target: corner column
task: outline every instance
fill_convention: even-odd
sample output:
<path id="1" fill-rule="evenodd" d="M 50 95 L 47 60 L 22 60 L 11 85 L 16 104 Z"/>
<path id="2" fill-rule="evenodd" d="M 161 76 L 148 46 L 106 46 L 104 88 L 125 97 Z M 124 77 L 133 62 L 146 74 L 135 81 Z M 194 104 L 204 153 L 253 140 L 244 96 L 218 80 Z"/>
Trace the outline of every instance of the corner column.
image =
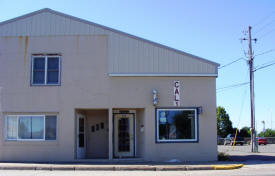
<path id="1" fill-rule="evenodd" d="M 112 160 L 113 158 L 113 117 L 112 108 L 110 108 L 109 107 L 108 112 L 109 115 L 108 115 L 109 133 L 108 132 L 109 139 L 109 160 Z"/>

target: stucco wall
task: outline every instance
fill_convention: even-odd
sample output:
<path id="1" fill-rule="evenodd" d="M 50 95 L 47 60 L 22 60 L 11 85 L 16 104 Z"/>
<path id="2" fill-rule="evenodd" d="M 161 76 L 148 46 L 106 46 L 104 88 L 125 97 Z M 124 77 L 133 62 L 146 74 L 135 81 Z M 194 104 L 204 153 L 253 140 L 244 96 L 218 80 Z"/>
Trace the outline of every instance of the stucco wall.
<path id="1" fill-rule="evenodd" d="M 80 108 L 106 109 L 111 108 L 144 108 L 144 123 L 145 127 L 144 136 L 144 159 L 149 160 L 167 160 L 171 159 L 192 160 L 216 160 L 217 151 L 216 140 L 216 117 L 215 113 L 216 109 L 216 88 L 215 77 L 110 77 L 107 75 L 108 69 L 108 37 L 104 35 L 91 35 L 87 36 L 62 36 L 40 37 L 0 37 L 0 87 L 2 87 L 0 98 L 3 114 L 1 114 L 0 155 L 0 160 L 73 160 L 75 155 L 75 113 L 75 109 Z M 199 117 L 199 143 L 193 143 L 155 144 L 155 107 L 152 106 L 152 91 L 154 88 L 158 90 L 159 98 L 159 107 L 168 107 L 173 106 L 173 80 L 180 80 L 181 86 L 181 107 L 192 107 L 203 106 L 203 112 Z M 57 141 L 53 142 L 5 142 L 3 136 L 4 114 L 13 114 L 16 113 L 58 113 L 58 132 Z M 30 86 L 30 76 L 31 54 L 35 53 L 61 53 L 61 86 Z"/>
<path id="2" fill-rule="evenodd" d="M 106 160 L 109 156 L 108 155 L 108 110 L 86 110 L 88 111 L 83 111 L 85 112 L 86 120 L 86 132 L 86 157 L 87 159 L 106 158 Z M 103 130 L 101 127 L 101 123 L 105 124 L 104 125 Z M 93 126 L 94 126 L 94 130 L 93 132 L 91 128 Z M 97 124 L 99 127 L 98 131 L 97 129 Z"/>

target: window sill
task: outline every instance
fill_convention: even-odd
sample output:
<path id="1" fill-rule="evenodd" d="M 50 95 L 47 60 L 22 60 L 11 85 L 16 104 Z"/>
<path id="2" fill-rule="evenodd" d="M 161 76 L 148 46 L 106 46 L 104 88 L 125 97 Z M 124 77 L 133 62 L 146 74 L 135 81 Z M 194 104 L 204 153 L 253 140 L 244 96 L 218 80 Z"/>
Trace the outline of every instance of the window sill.
<path id="1" fill-rule="evenodd" d="M 56 140 L 5 140 L 3 144 L 5 146 L 22 146 L 20 145 L 24 146 L 28 145 L 33 146 L 53 146 L 58 145 L 58 141 Z"/>
<path id="2" fill-rule="evenodd" d="M 163 141 L 159 140 L 161 141 L 156 140 L 155 142 L 159 144 L 160 143 L 196 143 L 200 142 L 196 139 L 197 140 L 170 140 L 172 141 L 168 140 Z"/>
<path id="3" fill-rule="evenodd" d="M 61 86 L 61 84 L 31 84 L 30 86 L 36 87 L 36 86 L 40 87 L 43 86 L 47 87 L 45 86 Z"/>

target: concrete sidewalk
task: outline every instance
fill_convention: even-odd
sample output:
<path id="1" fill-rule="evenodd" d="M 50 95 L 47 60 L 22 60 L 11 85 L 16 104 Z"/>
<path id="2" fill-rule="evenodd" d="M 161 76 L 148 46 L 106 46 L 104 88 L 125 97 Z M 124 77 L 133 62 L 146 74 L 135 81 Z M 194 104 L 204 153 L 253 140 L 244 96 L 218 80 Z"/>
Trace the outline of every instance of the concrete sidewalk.
<path id="1" fill-rule="evenodd" d="M 181 165 L 177 164 L 173 165 L 154 165 L 144 164 L 132 165 L 134 164 L 128 165 L 115 165 L 107 164 L 109 165 L 99 164 L 98 165 L 92 164 L 44 164 L 22 163 L 0 163 L 0 170 L 76 170 L 97 171 L 180 171 L 201 170 L 222 170 L 237 169 L 243 167 L 243 164 L 239 164 L 211 165 Z"/>

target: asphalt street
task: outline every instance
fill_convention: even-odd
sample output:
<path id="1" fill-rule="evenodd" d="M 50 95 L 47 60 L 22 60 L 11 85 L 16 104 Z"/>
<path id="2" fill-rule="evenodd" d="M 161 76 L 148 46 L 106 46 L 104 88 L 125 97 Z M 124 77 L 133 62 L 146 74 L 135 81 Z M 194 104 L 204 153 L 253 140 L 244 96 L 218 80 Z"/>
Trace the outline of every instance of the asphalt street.
<path id="1" fill-rule="evenodd" d="M 227 153 L 233 161 L 243 162 L 248 161 L 274 161 L 275 163 L 275 144 L 269 144 L 267 145 L 263 145 L 259 146 L 259 152 L 257 153 L 251 153 L 251 147 L 250 145 L 236 146 L 233 147 L 229 145 L 223 146 L 225 145 L 218 145 L 218 151 L 221 152 Z"/>
<path id="2" fill-rule="evenodd" d="M 232 146 L 228 146 L 218 145 L 218 152 L 224 152 L 230 155 L 232 160 L 246 165 L 242 168 L 233 170 L 212 170 L 190 171 L 58 171 L 20 170 L 0 170 L 0 176 L 90 176 L 88 175 L 95 176 L 209 176 L 270 176 L 275 176 L 275 144 L 269 144 L 265 146 L 259 146 L 259 153 L 250 153 L 250 145 L 239 146 L 235 146 L 233 149 Z"/>

